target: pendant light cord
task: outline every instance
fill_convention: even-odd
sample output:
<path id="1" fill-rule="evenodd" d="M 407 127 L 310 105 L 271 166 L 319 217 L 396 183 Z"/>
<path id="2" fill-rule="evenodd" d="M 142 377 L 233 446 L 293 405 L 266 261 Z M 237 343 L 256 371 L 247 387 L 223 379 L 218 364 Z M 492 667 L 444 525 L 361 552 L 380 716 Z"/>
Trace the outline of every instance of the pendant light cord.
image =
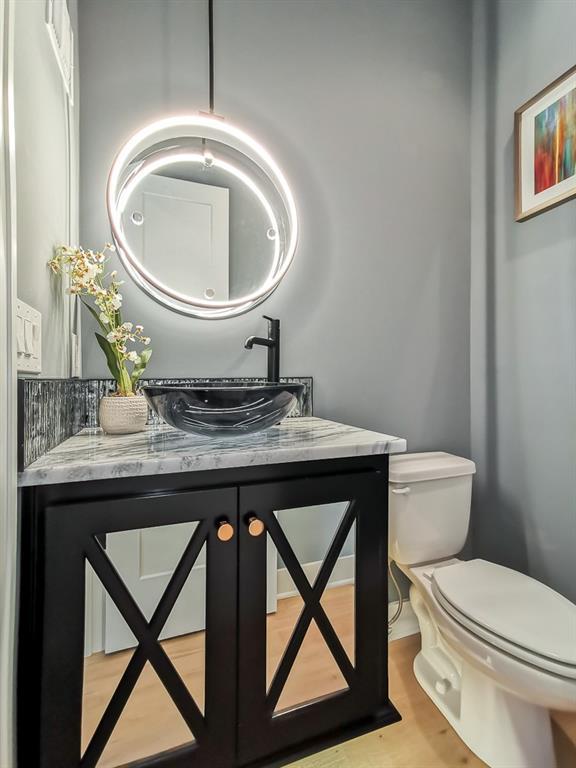
<path id="1" fill-rule="evenodd" d="M 209 43 L 209 110 L 212 115 L 214 112 L 214 29 L 213 6 L 213 0 L 208 0 L 208 13 L 209 17 L 208 21 Z"/>

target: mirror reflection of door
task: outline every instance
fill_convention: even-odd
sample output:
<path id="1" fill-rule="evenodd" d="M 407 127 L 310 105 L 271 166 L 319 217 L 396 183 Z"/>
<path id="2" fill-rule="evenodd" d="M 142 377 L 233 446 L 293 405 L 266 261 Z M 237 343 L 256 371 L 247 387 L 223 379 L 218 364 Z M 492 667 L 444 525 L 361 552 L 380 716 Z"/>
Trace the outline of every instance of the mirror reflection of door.
<path id="1" fill-rule="evenodd" d="M 106 548 L 107 554 L 146 618 L 149 621 L 198 523 L 192 522 L 136 530 L 116 532 L 106 536 Z M 195 563 L 160 637 L 162 639 L 205 630 L 206 575 L 206 554 L 204 548 Z M 112 598 L 106 592 L 105 601 L 105 621 L 104 646 L 105 654 L 136 646 L 136 639 L 119 612 Z"/>
<path id="2" fill-rule="evenodd" d="M 151 174 L 144 179 L 130 197 L 124 216 L 124 224 L 127 237 L 134 252 L 139 254 L 145 268 L 168 287 L 190 295 L 206 299 L 225 300 L 229 299 L 229 190 L 223 187 Z"/>
<path id="3" fill-rule="evenodd" d="M 110 533 L 106 535 L 106 552 L 146 619 L 150 619 L 198 523 L 192 522 Z M 206 554 L 204 548 L 193 567 L 189 576 L 160 636 L 163 640 L 205 630 L 206 587 Z M 119 612 L 112 598 L 106 593 L 104 619 L 104 650 L 107 654 L 136 646 L 136 639 Z M 270 541 L 268 551 L 267 596 L 267 611 L 274 612 L 277 606 L 277 563 L 276 550 Z"/>

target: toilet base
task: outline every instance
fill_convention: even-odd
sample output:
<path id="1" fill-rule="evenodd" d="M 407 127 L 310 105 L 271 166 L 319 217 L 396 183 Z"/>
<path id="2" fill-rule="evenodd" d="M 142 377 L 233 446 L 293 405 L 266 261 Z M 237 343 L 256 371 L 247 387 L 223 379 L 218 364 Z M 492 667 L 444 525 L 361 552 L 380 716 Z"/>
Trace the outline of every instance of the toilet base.
<path id="1" fill-rule="evenodd" d="M 439 633 L 424 601 L 416 588 L 411 586 L 411 602 L 420 624 L 423 647 L 414 660 L 414 672 L 418 682 L 467 746 L 491 768 L 556 768 L 549 711 L 544 708 L 525 701 L 497 686 L 493 679 L 482 673 L 448 647 Z"/>

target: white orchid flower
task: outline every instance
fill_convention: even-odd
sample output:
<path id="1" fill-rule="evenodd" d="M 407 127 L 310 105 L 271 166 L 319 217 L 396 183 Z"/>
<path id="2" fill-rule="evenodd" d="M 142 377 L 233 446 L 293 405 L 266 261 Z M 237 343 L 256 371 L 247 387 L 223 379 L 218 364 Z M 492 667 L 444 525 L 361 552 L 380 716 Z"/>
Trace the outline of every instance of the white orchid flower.
<path id="1" fill-rule="evenodd" d="M 117 315 L 123 303 L 123 295 L 117 290 L 124 281 L 117 280 L 117 270 L 106 273 L 106 265 L 109 259 L 105 252 L 117 250 L 113 244 L 108 243 L 102 250 L 85 249 L 80 246 L 61 245 L 55 248 L 48 265 L 56 275 L 66 274 L 69 278 L 68 293 L 90 298 L 96 316 L 104 330 L 105 335 L 115 359 L 117 371 L 115 375 L 119 395 L 125 396 L 134 395 L 136 381 L 142 375 L 151 351 L 140 354 L 135 350 L 127 351 L 128 343 L 138 342 L 143 345 L 150 345 L 150 338 L 143 336 L 144 327 L 140 324 L 135 326 L 130 322 L 124 322 L 117 327 Z M 130 374 L 127 369 L 127 360 L 136 366 Z"/>

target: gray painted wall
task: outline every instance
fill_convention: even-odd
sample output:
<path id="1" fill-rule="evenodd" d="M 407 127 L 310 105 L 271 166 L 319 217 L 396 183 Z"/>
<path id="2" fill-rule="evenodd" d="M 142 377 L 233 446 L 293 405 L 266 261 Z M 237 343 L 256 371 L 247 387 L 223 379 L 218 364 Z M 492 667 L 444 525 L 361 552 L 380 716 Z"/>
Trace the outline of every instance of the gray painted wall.
<path id="1" fill-rule="evenodd" d="M 74 154 L 77 150 L 77 124 L 73 129 L 69 140 L 67 132 L 67 107 L 66 94 L 56 59 L 51 46 L 45 21 L 46 0 L 29 0 L 15 3 L 14 26 L 14 82 L 15 104 L 17 225 L 17 297 L 42 312 L 42 376 L 64 377 L 70 374 L 70 324 L 69 297 L 65 294 L 63 284 L 52 280 L 47 265 L 54 247 L 77 236 L 75 197 L 77 193 L 74 166 Z M 73 23 L 76 15 L 76 1 L 69 3 Z"/>
<path id="2" fill-rule="evenodd" d="M 478 3 L 475 27 L 478 37 L 487 36 L 488 47 L 482 55 L 482 39 L 476 40 L 475 63 L 480 65 L 483 54 L 488 67 L 477 66 L 474 115 L 479 118 L 485 107 L 488 131 L 480 130 L 474 136 L 473 170 L 472 313 L 472 450 L 479 465 L 474 506 L 475 549 L 479 554 L 529 573 L 576 601 L 576 202 L 572 201 L 521 224 L 514 223 L 513 150 L 513 111 L 569 68 L 576 61 L 576 4 L 571 0 L 524 0 L 517 2 Z"/>
<path id="3" fill-rule="evenodd" d="M 145 325 L 153 340 L 152 375 L 252 375 L 265 371 L 265 351 L 242 349 L 245 336 L 265 330 L 262 311 L 282 318 L 284 332 L 282 372 L 314 375 L 316 414 L 408 437 L 410 449 L 435 448 L 469 453 L 469 81 L 470 7 L 459 0 L 332 0 L 296 1 L 241 0 L 215 3 L 216 53 L 216 110 L 254 133 L 274 154 L 291 181 L 301 217 L 301 240 L 295 263 L 277 291 L 261 308 L 240 318 L 214 322 L 185 319 L 155 304 L 130 283 L 125 286 L 127 316 Z M 139 126 L 164 114 L 207 107 L 206 7 L 204 2 L 108 0 L 80 0 L 81 154 L 81 241 L 91 248 L 110 238 L 103 198 L 107 172 L 120 143 Z M 84 372 L 88 376 L 105 374 L 105 364 L 85 321 Z"/>
<path id="4" fill-rule="evenodd" d="M 315 376 L 315 414 L 406 437 L 412 450 L 432 448 L 469 453 L 469 61 L 470 21 L 468 4 L 457 0 L 331 0 L 297 1 L 241 0 L 215 3 L 216 61 L 216 110 L 253 133 L 275 155 L 292 184 L 301 220 L 301 239 L 295 263 L 277 292 L 258 310 L 233 320 L 211 322 L 186 319 L 159 307 L 129 283 L 125 287 L 127 318 L 144 324 L 153 341 L 152 375 L 256 375 L 265 371 L 265 351 L 242 349 L 246 336 L 266 330 L 261 311 L 283 319 L 282 373 Z M 110 237 L 103 199 L 107 172 L 120 143 L 140 125 L 166 114 L 206 108 L 207 84 L 206 3 L 176 1 L 80 0 L 81 152 L 81 242 L 93 248 Z M 306 561 L 322 559 L 333 512 L 317 510 L 285 513 L 283 521 Z M 84 373 L 90 377 L 107 373 L 87 320 L 84 325 Z"/>

